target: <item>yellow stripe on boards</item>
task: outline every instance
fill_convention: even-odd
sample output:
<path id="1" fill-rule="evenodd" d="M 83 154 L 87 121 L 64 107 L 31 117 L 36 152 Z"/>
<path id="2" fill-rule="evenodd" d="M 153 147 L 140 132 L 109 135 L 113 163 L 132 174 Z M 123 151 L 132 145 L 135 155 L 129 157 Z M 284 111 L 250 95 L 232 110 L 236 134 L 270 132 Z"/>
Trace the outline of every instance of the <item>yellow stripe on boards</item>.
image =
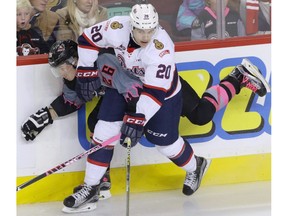
<path id="1" fill-rule="evenodd" d="M 229 184 L 259 181 L 267 181 L 271 180 L 271 153 L 267 154 L 263 154 L 239 156 L 212 159 L 210 166 L 202 181 L 202 186 L 209 185 Z M 165 163 L 163 164 L 158 164 L 138 166 L 131 166 L 131 178 L 130 189 L 131 193 L 178 189 L 181 191 L 185 176 L 185 171 L 179 168 L 172 163 Z M 84 178 L 84 172 L 72 172 L 68 173 L 56 173 L 46 177 L 31 185 L 17 192 L 17 204 L 23 204 L 41 202 L 57 201 L 62 200 L 67 196 L 71 194 L 74 187 L 82 183 Z M 111 168 L 111 175 L 112 187 L 111 191 L 112 195 L 124 194 L 126 185 L 126 170 L 124 166 L 123 168 Z M 27 177 L 17 177 L 17 185 L 19 185 L 35 177 L 36 176 L 31 176 Z"/>

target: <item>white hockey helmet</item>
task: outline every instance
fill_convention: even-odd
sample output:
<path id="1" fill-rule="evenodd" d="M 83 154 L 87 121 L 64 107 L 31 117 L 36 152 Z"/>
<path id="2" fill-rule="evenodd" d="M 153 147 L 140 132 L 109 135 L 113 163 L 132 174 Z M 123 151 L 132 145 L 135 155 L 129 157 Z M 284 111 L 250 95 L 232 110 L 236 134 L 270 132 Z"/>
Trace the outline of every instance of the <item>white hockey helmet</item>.
<path id="1" fill-rule="evenodd" d="M 159 22 L 158 18 L 158 14 L 155 8 L 150 4 L 137 4 L 132 7 L 130 14 L 131 23 L 132 27 L 134 27 L 140 29 L 152 29 L 158 26 Z"/>

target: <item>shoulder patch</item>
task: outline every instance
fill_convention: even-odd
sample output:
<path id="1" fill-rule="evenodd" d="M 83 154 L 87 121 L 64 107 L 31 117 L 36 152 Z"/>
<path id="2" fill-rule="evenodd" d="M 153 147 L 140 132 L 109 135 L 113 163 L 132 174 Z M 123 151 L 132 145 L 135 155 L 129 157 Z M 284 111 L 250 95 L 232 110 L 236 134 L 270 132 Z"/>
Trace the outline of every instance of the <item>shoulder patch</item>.
<path id="1" fill-rule="evenodd" d="M 165 48 L 164 47 L 163 43 L 159 41 L 156 39 L 153 40 L 153 41 L 155 45 L 155 48 L 160 50 L 161 49 Z"/>
<path id="2" fill-rule="evenodd" d="M 123 25 L 117 21 L 115 21 L 111 23 L 110 27 L 113 29 L 118 29 L 119 27 L 119 29 L 123 28 Z"/>

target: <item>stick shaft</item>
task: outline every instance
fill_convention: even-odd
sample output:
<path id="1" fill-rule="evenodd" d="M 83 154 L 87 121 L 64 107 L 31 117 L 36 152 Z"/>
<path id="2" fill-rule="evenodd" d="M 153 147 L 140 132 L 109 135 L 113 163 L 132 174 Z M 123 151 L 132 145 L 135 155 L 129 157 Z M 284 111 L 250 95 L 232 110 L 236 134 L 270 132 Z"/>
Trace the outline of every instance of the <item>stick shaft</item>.
<path id="1" fill-rule="evenodd" d="M 26 182 L 16 187 L 16 191 L 18 191 L 40 180 L 47 176 L 52 174 L 56 172 L 81 159 L 85 156 L 90 154 L 106 146 L 119 139 L 121 134 L 119 134 L 109 139 L 101 144 L 95 146 L 84 152 L 80 154 L 61 164 L 60 164 L 53 168 L 45 172 Z"/>
<path id="2" fill-rule="evenodd" d="M 131 142 L 130 138 L 126 138 L 127 140 L 127 151 L 126 168 L 126 216 L 129 216 L 129 212 L 130 208 L 129 203 L 130 205 L 130 174 L 131 176 L 130 171 L 130 167 L 131 151 Z"/>

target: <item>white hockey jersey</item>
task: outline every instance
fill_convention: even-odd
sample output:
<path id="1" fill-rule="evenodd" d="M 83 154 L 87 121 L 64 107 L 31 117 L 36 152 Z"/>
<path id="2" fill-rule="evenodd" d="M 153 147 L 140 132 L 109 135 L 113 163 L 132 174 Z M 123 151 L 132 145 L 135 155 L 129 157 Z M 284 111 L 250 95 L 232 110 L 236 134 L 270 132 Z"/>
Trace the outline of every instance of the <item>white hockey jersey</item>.
<path id="1" fill-rule="evenodd" d="M 78 44 L 78 56 L 79 54 L 78 67 L 80 67 L 89 70 L 97 59 L 100 48 L 114 48 L 115 53 L 117 58 L 123 67 L 134 76 L 138 77 L 143 82 L 143 90 L 137 103 L 136 110 L 137 113 L 143 113 L 145 116 L 147 121 L 159 110 L 164 100 L 166 100 L 172 97 L 180 91 L 181 85 L 176 68 L 175 61 L 175 57 L 174 44 L 165 30 L 161 27 L 158 28 L 149 43 L 144 49 L 136 45 L 131 38 L 131 31 L 130 16 L 117 16 L 105 21 L 97 24 L 89 28 L 85 29 L 83 34 L 79 37 Z"/>

